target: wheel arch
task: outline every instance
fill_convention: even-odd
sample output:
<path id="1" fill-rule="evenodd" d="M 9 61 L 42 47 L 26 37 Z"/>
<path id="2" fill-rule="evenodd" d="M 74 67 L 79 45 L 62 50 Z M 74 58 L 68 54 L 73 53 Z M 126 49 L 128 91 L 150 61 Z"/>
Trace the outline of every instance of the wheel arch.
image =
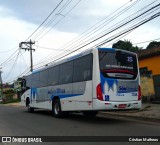
<path id="1" fill-rule="evenodd" d="M 52 99 L 52 106 L 53 104 L 57 98 L 58 99 L 60 100 L 60 97 L 58 96 L 53 96 Z"/>

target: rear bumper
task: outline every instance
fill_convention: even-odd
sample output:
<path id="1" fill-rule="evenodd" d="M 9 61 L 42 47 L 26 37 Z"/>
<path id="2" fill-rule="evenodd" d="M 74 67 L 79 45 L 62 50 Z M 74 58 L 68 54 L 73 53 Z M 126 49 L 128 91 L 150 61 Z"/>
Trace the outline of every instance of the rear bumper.
<path id="1" fill-rule="evenodd" d="M 141 99 L 140 101 L 136 101 L 122 102 L 116 102 L 106 101 L 102 101 L 95 99 L 93 101 L 93 106 L 94 110 L 133 110 L 137 109 L 137 110 L 141 109 Z"/>

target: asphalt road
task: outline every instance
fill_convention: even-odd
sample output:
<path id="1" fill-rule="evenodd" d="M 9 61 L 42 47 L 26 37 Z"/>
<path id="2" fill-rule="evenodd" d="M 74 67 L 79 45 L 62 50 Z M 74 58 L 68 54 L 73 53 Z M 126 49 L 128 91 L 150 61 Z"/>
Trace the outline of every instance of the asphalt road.
<path id="1" fill-rule="evenodd" d="M 82 116 L 84 115 L 79 114 L 75 114 L 71 115 L 67 118 L 59 119 L 52 117 L 51 112 L 47 111 L 38 110 L 34 113 L 28 113 L 24 107 L 14 106 L 8 106 L 0 105 L 0 136 L 160 136 L 160 124 L 156 123 L 150 123 L 143 121 L 138 121 L 119 118 L 104 116 L 100 115 L 95 118 L 86 118 Z M 124 142 L 126 143 L 119 142 L 113 143 L 104 142 L 106 143 L 99 142 L 101 143 L 96 142 L 94 143 L 88 142 L 87 144 L 94 144 L 98 145 L 103 144 L 127 144 L 131 143 Z M 160 143 L 144 142 L 135 142 L 131 144 L 136 144 L 158 144 Z M 68 143 L 60 142 L 58 143 L 52 143 L 50 144 L 71 145 L 76 143 Z M 85 143 L 79 142 L 78 144 L 83 144 Z M 16 144 L 15 142 L 10 144 Z M 48 142 L 43 144 L 49 144 Z M 0 143 L 1 145 L 5 143 Z"/>

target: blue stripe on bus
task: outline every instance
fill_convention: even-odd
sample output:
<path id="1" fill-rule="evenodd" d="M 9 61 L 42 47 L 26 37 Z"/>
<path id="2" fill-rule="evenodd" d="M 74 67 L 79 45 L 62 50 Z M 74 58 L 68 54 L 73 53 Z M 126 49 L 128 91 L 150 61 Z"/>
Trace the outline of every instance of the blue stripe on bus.
<path id="1" fill-rule="evenodd" d="M 61 99 L 72 97 L 74 97 L 79 96 L 84 94 L 55 94 L 51 96 L 51 100 L 53 100 L 55 96 L 57 96 Z"/>
<path id="2" fill-rule="evenodd" d="M 32 74 L 40 73 L 40 70 L 33 70 Z"/>
<path id="3" fill-rule="evenodd" d="M 107 50 L 111 51 L 115 51 L 115 49 L 113 48 L 98 48 L 98 50 L 103 50 L 103 51 Z"/>
<path id="4" fill-rule="evenodd" d="M 101 82 L 101 86 L 103 94 L 104 94 L 104 86 L 106 82 L 108 84 L 108 88 L 109 90 L 113 88 L 114 83 L 116 83 L 117 87 L 118 85 L 118 80 L 117 79 L 105 78 L 102 74 L 101 72 L 100 74 Z"/>

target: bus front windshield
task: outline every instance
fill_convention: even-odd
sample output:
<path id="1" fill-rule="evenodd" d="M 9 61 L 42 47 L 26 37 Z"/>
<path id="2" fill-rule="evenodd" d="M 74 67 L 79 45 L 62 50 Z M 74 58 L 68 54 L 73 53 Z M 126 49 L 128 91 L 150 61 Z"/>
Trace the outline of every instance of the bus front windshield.
<path id="1" fill-rule="evenodd" d="M 99 59 L 100 71 L 104 77 L 108 78 L 131 79 L 135 79 L 137 76 L 138 71 L 137 64 L 137 59 L 135 54 L 122 51 L 119 50 L 115 51 L 99 50 Z"/>

